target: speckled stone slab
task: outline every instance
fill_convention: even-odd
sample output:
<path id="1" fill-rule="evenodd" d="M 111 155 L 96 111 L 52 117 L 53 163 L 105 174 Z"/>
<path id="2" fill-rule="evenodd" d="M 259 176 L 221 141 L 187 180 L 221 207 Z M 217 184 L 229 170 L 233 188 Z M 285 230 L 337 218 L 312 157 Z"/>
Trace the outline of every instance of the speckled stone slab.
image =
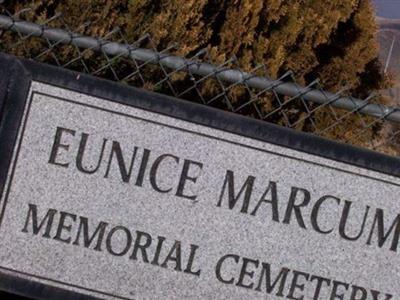
<path id="1" fill-rule="evenodd" d="M 306 299 L 383 300 L 400 299 L 400 260 L 399 253 L 400 221 L 400 179 L 395 176 L 263 141 L 162 114 L 51 85 L 32 81 L 1 199 L 0 252 L 0 270 L 3 275 L 49 287 L 49 296 L 53 288 L 105 299 Z"/>

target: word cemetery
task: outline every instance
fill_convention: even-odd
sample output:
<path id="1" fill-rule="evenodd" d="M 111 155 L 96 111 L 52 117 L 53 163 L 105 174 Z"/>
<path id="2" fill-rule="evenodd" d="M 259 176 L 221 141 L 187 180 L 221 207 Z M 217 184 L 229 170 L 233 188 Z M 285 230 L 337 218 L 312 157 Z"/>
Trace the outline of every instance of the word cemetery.
<path id="1" fill-rule="evenodd" d="M 395 158 L 337 143 L 199 105 L 151 93 L 36 63 L 0 55 L 1 72 L 0 83 L 0 196 L 0 290 L 41 299 L 237 299 L 346 300 L 400 300 L 400 201 L 400 161 Z"/>

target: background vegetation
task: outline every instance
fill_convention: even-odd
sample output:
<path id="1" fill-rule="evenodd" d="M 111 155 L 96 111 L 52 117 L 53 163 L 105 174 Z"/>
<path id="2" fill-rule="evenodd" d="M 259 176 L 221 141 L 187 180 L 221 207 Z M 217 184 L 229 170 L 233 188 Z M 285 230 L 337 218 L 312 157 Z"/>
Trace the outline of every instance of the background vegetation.
<path id="1" fill-rule="evenodd" d="M 350 93 L 358 97 L 365 97 L 375 90 L 379 90 L 388 85 L 378 59 L 377 28 L 375 13 L 370 0 L 129 0 L 72 0 L 26 1 L 5 1 L 6 8 L 12 13 L 28 6 L 34 8 L 28 14 L 28 19 L 35 21 L 44 21 L 58 12 L 63 13 L 63 18 L 69 27 L 92 36 L 102 36 L 117 26 L 122 29 L 127 40 L 133 42 L 148 32 L 151 36 L 153 45 L 161 50 L 176 42 L 179 46 L 176 54 L 186 56 L 192 55 L 206 47 L 213 62 L 220 63 L 233 56 L 237 57 L 239 66 L 243 69 L 249 71 L 259 64 L 265 64 L 271 77 L 277 78 L 289 70 L 293 71 L 298 82 L 306 85 L 319 77 L 324 88 L 335 92 L 345 87 L 350 88 Z M 362 136 L 352 137 L 354 129 L 361 126 L 359 118 L 355 115 L 343 121 L 341 127 L 330 131 L 328 137 L 338 140 L 344 140 L 360 145 L 382 138 L 382 128 L 378 125 L 364 132 Z M 316 112 L 312 120 L 318 129 L 328 127 L 331 120 L 326 109 Z M 294 122 L 306 113 L 299 103 L 288 112 L 290 120 Z M 272 98 L 265 95 L 263 109 L 267 113 L 277 107 Z M 298 124 L 297 129 L 314 132 L 315 128 L 305 121 Z M 200 90 L 203 95 L 213 94 L 214 84 L 208 84 Z M 60 61 L 68 61 L 72 56 L 67 50 L 58 54 Z M 149 82 L 159 80 L 160 75 L 155 71 L 146 78 Z M 246 96 L 240 90 L 232 97 L 240 103 Z M 283 115 L 278 115 L 269 121 L 279 124 L 283 123 Z M 185 86 L 186 78 L 176 77 L 171 78 L 181 85 Z M 33 41 L 28 48 L 32 53 L 40 46 Z M 24 55 L 24 49 L 18 48 L 12 50 L 16 55 Z M 89 27 L 81 27 L 87 21 L 92 22 Z M 377 101 L 385 101 L 382 97 Z"/>

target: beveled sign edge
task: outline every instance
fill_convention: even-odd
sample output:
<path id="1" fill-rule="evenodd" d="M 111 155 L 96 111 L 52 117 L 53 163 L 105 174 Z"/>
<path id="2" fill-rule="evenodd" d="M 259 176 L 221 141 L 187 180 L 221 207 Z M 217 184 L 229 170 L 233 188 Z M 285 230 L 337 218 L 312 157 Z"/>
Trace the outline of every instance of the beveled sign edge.
<path id="1" fill-rule="evenodd" d="M 0 197 L 3 193 L 20 127 L 32 80 L 36 81 L 130 106 L 157 113 L 182 120 L 254 139 L 340 162 L 398 177 L 400 177 L 400 159 L 372 151 L 351 146 L 321 138 L 310 134 L 299 132 L 272 124 L 216 109 L 167 96 L 161 95 L 83 74 L 27 60 L 17 58 L 0 53 L 0 177 Z M 68 290 L 29 280 L 22 277 L 5 272 L 0 270 L 0 289 L 32 298 L 43 299 L 97 299 L 91 296 L 81 294 Z"/>

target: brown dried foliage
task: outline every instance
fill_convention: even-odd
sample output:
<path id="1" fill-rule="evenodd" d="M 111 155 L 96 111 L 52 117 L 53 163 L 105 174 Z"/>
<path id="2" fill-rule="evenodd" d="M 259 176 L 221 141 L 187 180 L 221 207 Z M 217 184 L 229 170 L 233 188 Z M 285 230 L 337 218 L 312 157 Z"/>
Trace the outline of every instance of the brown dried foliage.
<path id="1" fill-rule="evenodd" d="M 377 59 L 378 53 L 376 37 L 377 27 L 375 21 L 375 13 L 369 0 L 129 0 L 112 1 L 108 0 L 68 0 L 32 1 L 23 1 L 6 1 L 7 8 L 13 12 L 28 6 L 33 8 L 27 18 L 33 21 L 44 21 L 56 12 L 61 12 L 66 23 L 73 29 L 89 35 L 102 36 L 117 26 L 121 28 L 129 41 L 134 41 L 147 33 L 151 35 L 153 45 L 159 49 L 167 48 L 172 42 L 179 45 L 176 54 L 185 56 L 194 54 L 201 49 L 207 48 L 210 58 L 216 63 L 221 63 L 233 56 L 237 57 L 239 66 L 247 72 L 259 64 L 265 64 L 271 77 L 276 78 L 291 69 L 300 83 L 307 84 L 319 77 L 324 88 L 335 91 L 345 86 L 356 96 L 365 97 L 370 91 L 382 88 L 386 83 Z M 326 134 L 330 138 L 352 142 L 354 144 L 363 145 L 368 141 L 380 138 L 380 126 L 373 126 L 362 135 L 352 138 L 352 134 L 359 124 L 358 116 L 345 119 L 340 127 L 335 127 Z M 320 109 L 313 117 L 313 122 L 320 128 L 328 127 L 332 122 L 332 117 L 326 109 Z M 208 82 L 201 87 L 201 94 L 211 96 L 219 90 L 215 82 Z M 305 112 L 301 104 L 290 108 L 288 113 L 293 120 L 302 118 Z M 248 96 L 243 89 L 234 89 L 229 95 L 233 101 L 245 101 Z M 259 98 L 264 100 L 263 108 L 266 113 L 276 108 L 271 97 L 266 95 Z M 148 74 L 148 86 L 160 79 L 160 74 L 155 70 L 153 74 Z M 316 130 L 306 121 L 295 126 L 300 130 L 311 131 Z M 58 54 L 61 61 L 70 60 L 72 49 Z M 184 76 L 173 77 L 178 85 L 190 84 Z M 39 47 L 40 42 L 32 40 L 28 51 L 35 52 Z M 25 55 L 22 49 L 16 49 L 14 54 Z M 284 124 L 283 119 L 275 117 L 274 122 Z M 91 21 L 91 26 L 85 27 L 80 26 L 87 21 Z M 346 113 L 338 111 L 339 116 Z"/>

